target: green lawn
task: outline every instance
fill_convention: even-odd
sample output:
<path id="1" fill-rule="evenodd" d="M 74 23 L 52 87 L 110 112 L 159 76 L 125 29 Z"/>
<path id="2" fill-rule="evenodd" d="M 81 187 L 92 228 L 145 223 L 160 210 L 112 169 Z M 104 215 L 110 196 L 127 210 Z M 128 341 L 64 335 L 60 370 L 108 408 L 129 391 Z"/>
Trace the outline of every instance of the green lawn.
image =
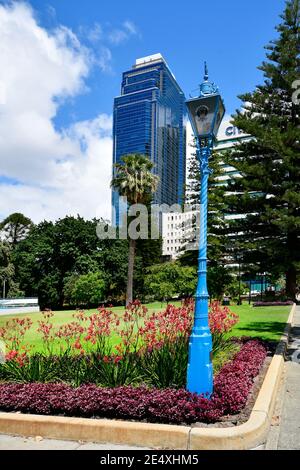
<path id="1" fill-rule="evenodd" d="M 264 307 L 254 308 L 245 304 L 241 306 L 231 306 L 230 309 L 239 315 L 240 320 L 231 333 L 231 336 L 245 336 L 258 337 L 266 340 L 277 341 L 279 340 L 284 329 L 288 316 L 291 307 Z M 22 317 L 30 316 L 33 322 L 33 327 L 26 334 L 24 341 L 25 344 L 29 344 L 37 351 L 42 349 L 42 344 L 40 336 L 36 331 L 38 325 L 38 321 L 42 319 L 42 313 L 34 313 L 15 316 Z M 74 320 L 72 315 L 75 311 L 61 311 L 56 313 L 52 320 L 56 327 Z M 147 305 L 150 312 L 160 310 L 166 305 L 159 302 L 155 302 Z M 0 316 L 0 327 L 4 325 L 7 320 L 13 318 L 13 316 Z M 123 311 L 123 307 L 115 307 L 113 310 L 120 313 Z M 118 339 L 116 336 L 112 338 L 112 344 L 117 343 Z M 90 314 L 97 310 L 89 310 Z M 179 302 L 174 302 L 175 305 L 179 305 Z"/>
<path id="2" fill-rule="evenodd" d="M 38 327 L 38 322 L 44 318 L 41 312 L 37 312 L 29 314 L 30 313 L 15 315 L 0 316 L 0 327 L 3 326 L 9 320 L 16 317 L 20 318 L 25 317 L 30 317 L 33 322 L 31 329 L 25 335 L 23 344 L 30 345 L 34 351 L 43 351 L 43 345 L 40 334 L 36 331 Z M 54 312 L 55 316 L 51 320 L 55 328 L 57 328 L 64 324 L 69 323 L 75 320 L 72 315 L 76 312 L 73 310 L 67 310 L 65 311 L 60 311 Z M 148 306 L 150 312 L 158 311 L 162 309 L 166 306 L 166 303 L 154 302 L 146 305 Z M 122 314 L 124 310 L 124 307 L 115 307 L 111 309 L 115 312 Z M 111 344 L 116 344 L 119 340 L 118 336 L 113 336 L 111 339 Z M 89 315 L 96 312 L 96 309 L 86 310 Z M 174 304 L 179 305 L 181 302 L 174 302 Z"/>
<path id="3" fill-rule="evenodd" d="M 240 306 L 230 306 L 231 310 L 239 315 L 240 319 L 232 331 L 231 336 L 245 336 L 258 337 L 265 340 L 278 341 L 283 333 L 291 308 L 291 306 L 265 307 L 253 307 L 246 304 Z"/>

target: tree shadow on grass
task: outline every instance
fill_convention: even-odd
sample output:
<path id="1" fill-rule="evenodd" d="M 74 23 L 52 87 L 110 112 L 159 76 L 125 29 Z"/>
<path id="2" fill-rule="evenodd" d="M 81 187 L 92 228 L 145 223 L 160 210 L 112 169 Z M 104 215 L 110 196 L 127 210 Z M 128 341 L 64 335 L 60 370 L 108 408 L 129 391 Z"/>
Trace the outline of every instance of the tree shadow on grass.
<path id="1" fill-rule="evenodd" d="M 286 324 L 285 322 L 264 321 L 262 322 L 251 322 L 244 324 L 236 325 L 235 332 L 237 333 L 241 331 L 243 335 L 247 335 L 247 331 L 252 337 L 258 337 L 265 340 L 274 340 L 274 335 L 279 340 L 284 331 Z"/>

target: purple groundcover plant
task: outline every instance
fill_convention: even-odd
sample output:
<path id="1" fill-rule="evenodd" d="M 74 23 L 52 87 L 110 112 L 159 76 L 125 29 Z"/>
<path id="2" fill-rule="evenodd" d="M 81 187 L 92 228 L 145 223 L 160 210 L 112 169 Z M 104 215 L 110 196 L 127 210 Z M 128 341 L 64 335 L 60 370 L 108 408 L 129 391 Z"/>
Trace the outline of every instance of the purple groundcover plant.
<path id="1" fill-rule="evenodd" d="M 224 415 L 237 413 L 242 410 L 246 403 L 253 384 L 253 380 L 257 376 L 267 354 L 267 350 L 260 341 L 250 340 L 242 346 L 241 350 L 236 354 L 232 361 L 226 364 L 215 378 L 214 392 L 210 399 L 190 393 L 183 389 L 165 389 L 161 390 L 142 386 L 138 387 L 128 387 L 101 388 L 93 384 L 74 388 L 66 384 L 46 383 L 33 383 L 27 384 L 5 383 L 0 384 L 0 411 L 18 412 L 48 415 L 60 415 L 77 417 L 121 419 L 176 424 L 189 424 L 197 422 L 213 423 L 219 420 Z"/>

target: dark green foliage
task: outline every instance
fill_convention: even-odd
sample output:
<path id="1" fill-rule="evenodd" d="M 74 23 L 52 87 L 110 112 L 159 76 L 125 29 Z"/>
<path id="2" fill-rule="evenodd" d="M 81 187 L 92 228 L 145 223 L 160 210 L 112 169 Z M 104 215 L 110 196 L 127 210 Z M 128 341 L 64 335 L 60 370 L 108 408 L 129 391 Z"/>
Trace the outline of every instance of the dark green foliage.
<path id="1" fill-rule="evenodd" d="M 19 292 L 19 288 L 18 284 L 14 281 L 15 271 L 14 266 L 12 260 L 12 248 L 10 244 L 6 241 L 0 241 L 0 284 L 1 292 L 0 296 L 2 297 L 3 292 L 5 297 L 10 291 L 12 295 L 13 294 L 18 292 L 22 295 L 22 292 Z M 5 288 L 3 287 L 5 282 Z"/>
<path id="2" fill-rule="evenodd" d="M 225 215 L 227 211 L 226 196 L 226 185 L 219 179 L 225 174 L 224 167 L 222 163 L 222 156 L 219 152 L 214 152 L 209 162 L 212 172 L 209 178 L 208 195 L 208 259 L 211 265 L 219 266 L 222 263 L 227 252 L 228 242 L 226 235 L 226 230 Z M 192 207 L 200 203 L 200 199 L 201 177 L 196 152 L 194 152 L 189 162 L 189 183 L 186 189 L 186 204 Z M 181 258 L 182 264 L 197 266 L 197 251 L 190 251 L 183 254 Z"/>
<path id="3" fill-rule="evenodd" d="M 212 267 L 208 269 L 207 281 L 208 285 L 208 291 L 211 298 L 221 300 L 224 294 L 228 287 L 233 281 L 233 277 L 230 273 L 229 270 L 222 266 L 217 267 Z"/>
<path id="4" fill-rule="evenodd" d="M 101 272 L 90 272 L 87 274 L 83 274 L 75 278 L 75 282 L 72 277 L 72 285 L 70 296 L 71 303 L 77 306 L 86 306 L 98 305 L 104 301 L 105 282 L 103 276 Z"/>
<path id="5" fill-rule="evenodd" d="M 22 240 L 26 237 L 31 228 L 33 224 L 31 220 L 22 214 L 20 213 L 14 213 L 9 216 L 0 223 L 0 232 L 2 236 L 8 243 L 12 245 L 12 249 Z"/>
<path id="6" fill-rule="evenodd" d="M 145 376 L 151 385 L 157 388 L 166 388 L 170 387 L 179 388 L 183 388 L 186 386 L 186 382 L 188 359 L 188 341 L 182 337 L 178 337 L 176 344 L 176 348 L 172 348 L 168 343 L 163 344 L 161 348 L 152 350 L 144 355 L 141 363 Z"/>
<path id="7" fill-rule="evenodd" d="M 88 383 L 94 383 L 98 385 L 116 387 L 114 386 L 135 384 L 141 381 L 140 371 L 138 367 L 139 359 L 137 355 L 128 355 L 123 361 L 116 364 L 111 361 L 105 362 L 98 354 L 84 355 L 73 355 L 66 353 L 59 356 L 36 354 L 29 356 L 24 363 L 20 365 L 17 361 L 11 360 L 0 366 L 0 380 L 11 381 L 22 383 L 39 382 L 45 383 L 58 381 L 70 383 L 70 385 L 77 386 Z"/>
<path id="8" fill-rule="evenodd" d="M 60 370 L 57 366 L 57 361 L 53 357 L 39 354 L 27 357 L 26 364 L 20 364 L 19 362 L 12 360 L 8 361 L 0 367 L 0 380 L 11 381 L 19 383 L 42 382 L 42 383 L 53 382 L 58 380 Z"/>
<path id="9" fill-rule="evenodd" d="M 104 296 L 120 295 L 124 292 L 126 283 L 126 261 L 128 254 L 127 240 L 99 240 L 96 233 L 97 220 L 87 221 L 79 217 L 66 217 L 55 222 L 43 222 L 32 228 L 27 238 L 19 243 L 13 252 L 13 260 L 16 270 L 16 278 L 19 282 L 21 289 L 25 291 L 26 296 L 38 296 L 41 308 L 59 308 L 71 300 L 70 291 L 71 278 L 74 282 L 79 276 L 99 272 L 103 273 L 104 289 Z"/>
<path id="10" fill-rule="evenodd" d="M 106 289 L 105 296 L 107 301 L 114 303 L 120 303 L 124 304 L 125 300 L 127 277 L 128 255 L 128 240 L 117 240 L 101 240 L 100 247 L 101 245 L 100 251 L 102 271 L 105 275 L 106 283 Z"/>
<path id="11" fill-rule="evenodd" d="M 0 274 L 3 265 L 3 270 L 11 272 L 11 276 L 26 296 L 38 296 L 41 308 L 60 308 L 66 305 L 100 305 L 92 295 L 90 287 L 85 294 L 82 290 L 80 299 L 73 295 L 76 283 L 81 276 L 93 275 L 97 272 L 101 277 L 101 300 L 113 303 L 124 303 L 126 290 L 128 255 L 128 240 L 122 240 L 98 239 L 96 232 L 97 220 L 88 221 L 78 216 L 77 218 L 71 217 L 66 217 L 54 223 L 45 221 L 32 227 L 26 239 L 20 241 L 12 252 L 7 243 L 0 246 Z M 136 271 L 136 296 L 143 297 L 145 269 L 154 262 L 159 262 L 161 254 L 161 240 L 137 240 Z"/>
<path id="12" fill-rule="evenodd" d="M 254 273 L 266 272 L 276 279 L 282 274 L 286 274 L 286 289 L 289 296 L 295 298 L 297 273 L 300 267 L 300 106 L 292 99 L 294 91 L 294 81 L 299 80 L 300 64 L 300 0 L 288 0 L 281 24 L 277 27 L 278 37 L 267 45 L 267 60 L 259 67 L 263 72 L 265 80 L 255 91 L 239 96 L 243 103 L 243 112 L 238 111 L 234 117 L 234 124 L 240 129 L 254 138 L 244 143 L 235 150 L 227 154 L 226 161 L 240 172 L 242 177 L 231 181 L 228 190 L 234 193 L 228 200 L 230 214 L 243 214 L 245 218 L 233 220 L 230 224 L 229 232 L 236 233 L 234 251 L 244 254 L 242 262 Z"/>

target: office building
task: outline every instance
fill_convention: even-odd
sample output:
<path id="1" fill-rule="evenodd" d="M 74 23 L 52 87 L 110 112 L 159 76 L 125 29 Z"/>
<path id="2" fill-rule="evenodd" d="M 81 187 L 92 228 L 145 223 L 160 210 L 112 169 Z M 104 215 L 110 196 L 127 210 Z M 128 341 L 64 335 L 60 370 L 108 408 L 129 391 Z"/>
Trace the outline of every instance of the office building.
<path id="1" fill-rule="evenodd" d="M 180 212 L 176 212 L 162 213 L 162 241 L 163 239 L 162 252 L 163 256 L 167 256 L 173 259 L 177 258 L 186 250 L 187 244 L 187 239 L 193 239 L 194 230 L 193 229 L 193 218 L 196 214 L 192 211 Z"/>
<path id="2" fill-rule="evenodd" d="M 154 196 L 153 203 L 158 204 L 181 204 L 184 199 L 184 194 L 186 159 L 185 106 L 185 97 L 175 78 L 161 54 L 157 54 L 139 59 L 131 69 L 123 73 L 120 96 L 116 97 L 114 101 L 113 144 L 113 164 L 118 163 L 125 154 L 138 153 L 147 155 L 154 164 L 153 172 L 160 177 L 159 187 Z M 117 226 L 120 222 L 120 215 L 125 208 L 120 208 L 118 194 L 112 190 L 113 221 Z"/>

